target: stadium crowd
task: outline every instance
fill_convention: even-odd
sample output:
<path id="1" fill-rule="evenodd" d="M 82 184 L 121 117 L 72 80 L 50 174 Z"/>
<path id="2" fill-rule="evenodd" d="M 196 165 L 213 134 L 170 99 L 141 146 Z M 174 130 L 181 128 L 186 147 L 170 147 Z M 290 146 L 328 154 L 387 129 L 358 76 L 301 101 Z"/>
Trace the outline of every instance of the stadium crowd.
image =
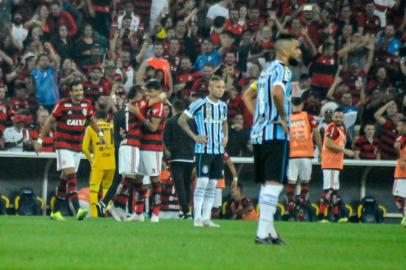
<path id="1" fill-rule="evenodd" d="M 226 91 L 223 100 L 228 104 L 229 140 L 226 150 L 230 156 L 252 155 L 252 146 L 249 142 L 249 131 L 252 125 L 252 115 L 241 100 L 245 90 L 254 86 L 259 74 L 275 58 L 274 43 L 279 34 L 289 33 L 298 39 L 303 55 L 300 64 L 292 69 L 294 85 L 293 96 L 301 96 L 304 101 L 304 109 L 318 120 L 321 132 L 332 120 L 333 111 L 338 107 L 342 108 L 346 116 L 345 124 L 350 132 L 346 147 L 355 149 L 355 158 L 368 159 L 397 159 L 393 145 L 398 135 L 396 125 L 406 113 L 406 1 L 396 0 L 308 0 L 234 0 L 212 1 L 176 0 L 159 1 L 151 0 L 88 0 L 84 1 L 40 0 L 0 0 L 0 149 L 7 151 L 33 151 L 32 141 L 37 138 L 55 104 L 63 97 L 68 97 L 70 83 L 78 78 L 82 81 L 85 96 L 93 103 L 95 110 L 107 112 L 109 120 L 125 105 L 125 97 L 132 85 L 144 86 L 151 78 L 160 82 L 170 101 L 182 99 L 187 103 L 207 95 L 209 79 L 214 74 L 220 76 L 226 83 Z M 43 141 L 43 151 L 53 151 L 53 140 L 51 132 Z M 170 106 L 166 106 L 165 117 L 169 119 L 172 114 Z"/>

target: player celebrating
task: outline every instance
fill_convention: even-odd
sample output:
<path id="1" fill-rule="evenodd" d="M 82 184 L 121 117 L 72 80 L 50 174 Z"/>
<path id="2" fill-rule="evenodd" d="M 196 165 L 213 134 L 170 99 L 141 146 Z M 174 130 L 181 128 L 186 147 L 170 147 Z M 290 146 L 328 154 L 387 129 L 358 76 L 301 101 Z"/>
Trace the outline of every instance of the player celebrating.
<path id="1" fill-rule="evenodd" d="M 320 201 L 320 209 L 319 218 L 322 223 L 329 222 L 325 218 L 329 205 L 332 204 L 332 210 L 335 217 L 338 222 L 347 222 L 348 218 L 339 218 L 339 206 L 340 200 L 338 196 L 339 184 L 339 175 L 344 165 L 344 155 L 351 157 L 354 155 L 353 151 L 345 148 L 346 136 L 346 131 L 343 122 L 344 114 L 342 110 L 339 108 L 335 110 L 332 119 L 334 121 L 327 126 L 324 138 L 322 150 L 322 158 L 321 167 L 323 171 L 323 192 Z"/>
<path id="2" fill-rule="evenodd" d="M 290 147 L 289 156 L 290 156 L 287 174 L 288 182 L 286 189 L 286 194 L 289 213 L 292 219 L 294 216 L 296 183 L 299 177 L 301 182 L 300 203 L 304 206 L 308 200 L 309 186 L 309 181 L 311 180 L 312 168 L 312 159 L 314 155 L 314 151 L 313 138 L 314 138 L 320 154 L 321 152 L 322 142 L 317 126 L 317 122 L 314 117 L 303 110 L 303 100 L 299 97 L 295 97 L 291 99 L 292 105 L 292 109 L 290 131 Z"/>
<path id="3" fill-rule="evenodd" d="M 395 142 L 394 147 L 399 155 L 399 159 L 397 161 L 394 176 L 393 194 L 396 205 L 402 215 L 401 225 L 406 226 L 406 209 L 405 205 L 406 195 L 406 138 L 406 117 L 400 120 L 398 127 L 398 131 L 400 135 Z"/>
<path id="4" fill-rule="evenodd" d="M 162 139 L 163 125 L 164 107 L 163 103 L 159 102 L 146 109 L 145 118 L 141 119 L 142 125 L 142 133 L 139 170 L 138 174 L 143 177 L 139 177 L 139 184 L 135 187 L 143 197 L 144 188 L 142 185 L 142 178 L 145 176 L 149 176 L 151 181 L 153 201 L 153 206 L 151 220 L 154 223 L 159 222 L 159 217 L 161 201 L 161 191 L 162 193 L 160 178 L 163 154 L 163 146 Z M 160 94 L 162 90 L 161 84 L 155 80 L 151 80 L 146 84 L 148 98 L 157 98 Z M 143 203 L 142 199 L 139 203 Z M 144 207 L 138 205 L 138 207 Z"/>
<path id="5" fill-rule="evenodd" d="M 212 76 L 209 81 L 209 94 L 206 98 L 198 100 L 191 104 L 188 110 L 183 113 L 179 119 L 178 123 L 190 137 L 196 141 L 195 149 L 196 159 L 196 170 L 197 178 L 196 187 L 194 193 L 194 227 L 221 227 L 211 221 L 211 211 L 214 201 L 217 179 L 222 179 L 224 175 L 224 163 L 223 159 L 224 149 L 227 143 L 228 139 L 227 108 L 227 104 L 220 100 L 225 92 L 225 83 L 219 76 Z M 187 122 L 189 118 L 194 118 L 197 126 L 198 135 L 192 131 Z"/>
<path id="6" fill-rule="evenodd" d="M 251 141 L 254 147 L 254 156 L 255 178 L 256 182 L 262 184 L 259 196 L 259 202 L 260 214 L 255 243 L 260 244 L 285 244 L 275 231 L 273 218 L 276 211 L 279 196 L 283 188 L 282 184 L 286 177 L 286 170 L 289 154 L 289 134 L 290 98 L 292 90 L 291 82 L 292 74 L 287 65 L 296 65 L 302 53 L 298 47 L 298 42 L 289 35 L 284 35 L 279 38 L 275 44 L 276 58 L 267 69 L 262 72 L 257 82 L 257 94 L 255 95 L 255 87 L 250 87 L 244 99 L 248 108 L 253 108 L 254 96 L 256 96 L 256 101 L 253 127 L 251 133 Z"/>
<path id="7" fill-rule="evenodd" d="M 100 188 L 102 188 L 104 196 L 112 183 L 115 172 L 115 156 L 114 154 L 115 150 L 113 138 L 113 124 L 107 121 L 107 112 L 101 110 L 96 112 L 97 123 L 102 130 L 106 138 L 106 144 L 102 143 L 95 132 L 89 127 L 86 128 L 82 149 L 83 152 L 89 161 L 91 165 L 90 188 L 90 211 L 92 217 L 98 217 L 98 212 L 96 206 L 99 200 L 98 196 Z M 90 150 L 91 148 L 93 155 L 91 155 Z"/>
<path id="8" fill-rule="evenodd" d="M 56 123 L 55 138 L 55 146 L 57 158 L 57 170 L 62 171 L 56 192 L 56 202 L 53 210 L 51 214 L 51 219 L 63 221 L 64 219 L 59 210 L 61 206 L 66 198 L 72 203 L 78 220 L 83 220 L 87 214 L 87 210 L 80 208 L 78 198 L 76 173 L 78 169 L 81 157 L 83 134 L 85 130 L 85 122 L 89 121 L 90 125 L 100 138 L 102 143 L 104 143 L 104 135 L 97 124 L 93 116 L 93 108 L 89 100 L 83 98 L 83 86 L 79 80 L 74 80 L 70 85 L 70 98 L 61 99 L 55 106 L 51 115 L 48 119 L 36 142 L 34 142 L 34 147 L 36 152 L 40 152 L 42 147 L 42 143 L 52 126 Z"/>

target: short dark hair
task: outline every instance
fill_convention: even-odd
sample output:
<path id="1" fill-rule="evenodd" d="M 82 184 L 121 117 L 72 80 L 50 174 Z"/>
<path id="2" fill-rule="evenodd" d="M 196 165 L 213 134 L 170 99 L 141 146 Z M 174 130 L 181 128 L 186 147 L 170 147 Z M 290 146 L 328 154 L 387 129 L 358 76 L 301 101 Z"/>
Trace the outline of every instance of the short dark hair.
<path id="1" fill-rule="evenodd" d="M 172 104 L 173 108 L 178 112 L 181 112 L 185 110 L 186 106 L 185 101 L 182 99 L 176 99 Z"/>
<path id="2" fill-rule="evenodd" d="M 127 94 L 126 98 L 129 100 L 133 99 L 137 94 L 138 93 L 142 91 L 143 90 L 141 86 L 137 84 L 132 86 L 131 86 Z"/>
<path id="3" fill-rule="evenodd" d="M 291 98 L 291 102 L 294 106 L 298 106 L 302 104 L 303 102 L 302 98 L 300 97 L 293 97 Z"/>
<path id="4" fill-rule="evenodd" d="M 334 113 L 339 112 L 340 113 L 344 113 L 344 110 L 341 108 L 339 107 L 335 109 L 334 112 Z"/>
<path id="5" fill-rule="evenodd" d="M 75 78 L 72 80 L 71 81 L 69 84 L 69 90 L 70 92 L 73 88 L 73 87 L 78 85 L 82 83 L 82 80 L 78 77 L 76 78 Z"/>
<path id="6" fill-rule="evenodd" d="M 162 86 L 161 83 L 156 80 L 152 79 L 153 80 L 149 80 L 146 84 L 146 87 L 147 89 L 162 90 Z"/>

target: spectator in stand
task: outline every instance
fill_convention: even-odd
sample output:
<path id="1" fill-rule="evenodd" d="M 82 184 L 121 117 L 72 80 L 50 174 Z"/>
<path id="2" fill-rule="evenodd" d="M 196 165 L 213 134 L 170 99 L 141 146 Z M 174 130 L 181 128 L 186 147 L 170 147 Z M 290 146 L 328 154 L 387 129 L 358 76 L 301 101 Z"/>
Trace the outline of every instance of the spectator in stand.
<path id="1" fill-rule="evenodd" d="M 399 51 L 400 47 L 401 49 L 402 43 L 396 38 L 395 37 L 395 29 L 393 25 L 387 25 L 385 28 L 384 32 L 380 32 L 377 37 L 377 45 L 387 52 L 393 55 L 398 55 Z"/>
<path id="2" fill-rule="evenodd" d="M 30 20 L 24 23 L 24 27 L 27 29 L 31 29 L 31 31 L 33 31 L 35 27 L 40 27 L 38 28 L 47 34 L 49 34 L 50 33 L 47 22 L 48 22 L 48 18 L 50 14 L 49 10 L 47 5 L 42 5 L 38 6 L 34 15 Z"/>
<path id="3" fill-rule="evenodd" d="M 59 55 L 61 59 L 62 63 L 66 58 L 70 58 L 74 57 L 74 44 L 71 38 L 68 34 L 68 29 L 66 25 L 60 25 L 58 29 L 58 34 L 53 37 L 51 41 L 55 49 Z"/>
<path id="4" fill-rule="evenodd" d="M 103 0 L 86 0 L 85 2 L 87 7 L 88 13 L 89 16 L 93 26 L 100 34 L 107 38 L 108 38 L 109 31 L 111 23 L 110 24 L 111 18 L 110 13 L 111 11 L 109 5 L 110 7 L 111 2 L 115 4 L 112 5 L 115 6 L 116 2 L 115 1 Z"/>
<path id="5" fill-rule="evenodd" d="M 225 217 L 226 219 L 243 220 L 258 220 L 258 214 L 256 213 L 254 203 L 247 197 L 243 193 L 243 187 L 241 183 L 236 184 L 231 190 L 231 196 L 230 200 L 226 203 L 226 210 Z"/>
<path id="6" fill-rule="evenodd" d="M 43 109 L 44 108 L 39 108 L 36 113 L 36 123 L 29 131 L 29 133 L 31 140 L 37 140 L 39 135 L 44 127 L 47 120 L 49 116 L 49 112 L 48 111 Z M 54 152 L 54 134 L 53 130 L 49 130 L 51 131 L 44 137 L 43 141 L 42 152 Z"/>
<path id="7" fill-rule="evenodd" d="M 25 116 L 17 114 L 12 118 L 13 126 L 6 128 L 3 133 L 4 146 L 4 150 L 11 152 L 22 152 L 27 146 L 31 145 L 31 141 L 28 130 L 24 128 L 25 120 Z"/>
<path id="8" fill-rule="evenodd" d="M 94 104 L 98 98 L 102 95 L 104 95 L 104 90 L 101 81 L 103 77 L 103 75 L 102 71 L 100 67 L 95 66 L 91 68 L 89 75 L 89 80 L 83 83 L 84 93 L 85 98 L 89 99 L 92 103 L 94 106 Z"/>
<path id="9" fill-rule="evenodd" d="M 138 71 L 136 75 L 137 82 L 141 84 L 145 84 L 143 79 L 145 75 L 146 67 L 151 65 L 153 68 L 162 70 L 164 74 L 164 86 L 163 84 L 164 89 L 167 93 L 168 96 L 171 96 L 173 92 L 172 76 L 171 75 L 169 62 L 163 58 L 164 49 L 162 42 L 154 42 L 153 48 L 154 56 L 145 60 L 140 66 Z"/>
<path id="10" fill-rule="evenodd" d="M 234 37 L 238 40 L 240 39 L 243 33 L 243 26 L 245 25 L 241 25 L 239 22 L 239 10 L 236 8 L 230 8 L 229 11 L 229 20 L 228 18 L 225 22 L 224 28 L 227 32 L 228 31 L 233 34 Z"/>
<path id="11" fill-rule="evenodd" d="M 23 47 L 23 43 L 26 38 L 27 38 L 28 34 L 28 30 L 24 27 L 23 23 L 23 19 L 22 15 L 20 11 L 16 11 L 13 15 L 13 22 L 11 26 L 11 33 L 14 39 L 18 42 L 21 47 Z"/>
<path id="12" fill-rule="evenodd" d="M 77 32 L 77 26 L 75 21 L 73 17 L 70 13 L 61 10 L 61 7 L 58 1 L 55 1 L 50 4 L 49 9 L 50 7 L 50 16 L 48 16 L 46 24 L 50 35 L 54 35 L 57 33 L 58 29 L 61 25 L 65 25 L 67 27 L 68 31 L 68 36 L 71 37 L 75 36 Z"/>
<path id="13" fill-rule="evenodd" d="M 380 159 L 379 144 L 379 143 L 378 139 L 374 137 L 375 133 L 375 125 L 372 123 L 367 123 L 364 128 L 364 132 L 365 134 L 359 138 L 357 140 L 353 149 L 354 151 L 354 158 L 357 159 L 369 159 L 371 160 Z"/>
<path id="14" fill-rule="evenodd" d="M 36 100 L 37 98 L 38 103 L 42 104 L 47 110 L 51 110 L 56 102 L 59 100 L 58 74 L 59 64 L 59 58 L 54 51 L 50 43 L 45 43 L 44 46 L 48 54 L 43 54 L 38 56 L 37 62 L 37 66 L 32 70 L 31 74 L 35 84 Z"/>
<path id="15" fill-rule="evenodd" d="M 0 85 L 0 138 L 2 138 L 3 132 L 6 127 L 9 126 L 9 122 L 11 114 L 10 105 L 8 101 L 7 99 L 6 101 L 7 90 L 7 86 L 3 85 Z M 4 145 L 4 141 L 0 139 L 0 150 Z"/>
<path id="16" fill-rule="evenodd" d="M 206 20 L 206 26 L 211 27 L 216 17 L 220 16 L 228 19 L 229 17 L 229 8 L 233 6 L 233 1 L 231 0 L 222 0 L 217 3 L 212 5 L 209 9 L 207 13 Z"/>
<path id="17" fill-rule="evenodd" d="M 397 155 L 394 148 L 394 144 L 398 135 L 396 127 L 403 114 L 398 113 L 398 107 L 395 101 L 391 100 L 383 106 L 374 114 L 374 118 L 381 127 L 382 125 L 382 130 L 380 138 L 380 147 L 379 151 L 383 160 L 395 160 L 397 157 Z M 386 117 L 382 116 L 386 113 Z"/>
<path id="18" fill-rule="evenodd" d="M 365 15 L 362 16 L 360 22 L 361 27 L 360 32 L 363 33 L 372 35 L 376 35 L 381 28 L 381 22 L 379 16 L 378 16 L 374 14 L 375 9 L 374 2 L 370 2 L 365 5 Z"/>
<path id="19" fill-rule="evenodd" d="M 196 80 L 202 75 L 198 72 L 194 72 L 192 69 L 192 65 L 191 61 L 189 57 L 182 57 L 181 59 L 180 66 L 176 74 L 176 78 L 174 84 L 174 94 L 175 92 L 177 97 L 182 97 L 184 98 L 189 96 L 189 93 L 192 86 L 195 80 Z"/>
<path id="20" fill-rule="evenodd" d="M 140 16 L 133 12 L 135 11 L 133 3 L 130 1 L 124 3 L 124 10 L 123 14 L 119 15 L 117 19 L 118 29 L 121 29 L 123 25 L 123 19 L 125 15 L 130 15 L 131 17 L 130 29 L 135 32 L 144 27 L 141 21 L 141 20 Z"/>
<path id="21" fill-rule="evenodd" d="M 248 134 L 249 136 L 248 130 L 244 128 L 244 119 L 242 114 L 241 113 L 237 113 L 232 119 L 232 123 L 229 127 L 229 142 L 226 147 L 226 151 L 229 155 L 233 157 L 236 156 L 242 156 L 246 154 L 247 154 L 248 150 L 247 145 L 248 147 Z"/>
<path id="22" fill-rule="evenodd" d="M 210 63 L 206 63 L 203 70 L 203 75 L 196 80 L 194 82 L 191 88 L 190 92 L 192 93 L 199 92 L 204 94 L 205 97 L 208 93 L 208 86 L 210 78 L 213 74 L 214 72 L 214 68 Z"/>

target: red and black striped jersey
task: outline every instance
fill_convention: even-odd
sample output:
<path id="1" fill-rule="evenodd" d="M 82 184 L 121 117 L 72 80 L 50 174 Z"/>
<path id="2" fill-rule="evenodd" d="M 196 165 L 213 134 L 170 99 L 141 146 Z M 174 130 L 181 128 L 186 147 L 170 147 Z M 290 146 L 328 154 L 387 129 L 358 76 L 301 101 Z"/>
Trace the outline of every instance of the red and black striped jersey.
<path id="1" fill-rule="evenodd" d="M 43 138 L 42 148 L 41 152 L 54 152 L 54 133 L 51 129 L 48 134 Z M 42 128 L 39 126 L 37 126 L 29 130 L 29 134 L 31 139 L 33 140 L 37 140 L 39 136 L 39 135 L 42 131 Z"/>
<path id="2" fill-rule="evenodd" d="M 4 130 L 7 126 L 10 119 L 11 111 L 9 105 L 5 102 L 0 102 L 0 136 L 2 135 Z"/>
<path id="3" fill-rule="evenodd" d="M 89 81 L 87 82 L 82 83 L 84 90 L 84 94 L 87 99 L 91 100 L 92 104 L 94 104 L 101 95 L 104 95 L 104 89 L 100 82 L 100 84 L 93 84 L 93 83 Z"/>
<path id="4" fill-rule="evenodd" d="M 142 131 L 141 133 L 142 122 L 133 114 L 127 111 L 126 110 L 125 118 L 126 140 L 123 141 L 122 144 L 127 145 L 138 147 L 141 147 Z M 146 100 L 142 100 L 134 102 L 133 104 L 138 106 L 142 114 L 145 115 L 145 113 L 149 103 L 149 99 L 144 99 Z"/>
<path id="5" fill-rule="evenodd" d="M 94 112 L 93 107 L 90 100 L 86 99 L 82 99 L 79 103 L 75 104 L 69 99 L 61 99 L 55 106 L 52 114 L 57 120 L 56 124 L 55 139 L 55 149 L 64 149 L 71 150 L 77 152 L 82 152 L 82 142 L 83 136 L 85 129 L 86 121 L 93 116 Z"/>
<path id="6" fill-rule="evenodd" d="M 157 130 L 154 132 L 149 131 L 146 127 L 142 126 L 142 133 L 141 150 L 152 151 L 163 151 L 162 135 L 163 131 L 164 123 L 163 119 L 164 111 L 164 107 L 162 103 L 157 103 L 147 109 L 146 112 L 145 117 L 150 120 L 153 118 L 159 118 L 161 121 L 159 125 Z"/>

